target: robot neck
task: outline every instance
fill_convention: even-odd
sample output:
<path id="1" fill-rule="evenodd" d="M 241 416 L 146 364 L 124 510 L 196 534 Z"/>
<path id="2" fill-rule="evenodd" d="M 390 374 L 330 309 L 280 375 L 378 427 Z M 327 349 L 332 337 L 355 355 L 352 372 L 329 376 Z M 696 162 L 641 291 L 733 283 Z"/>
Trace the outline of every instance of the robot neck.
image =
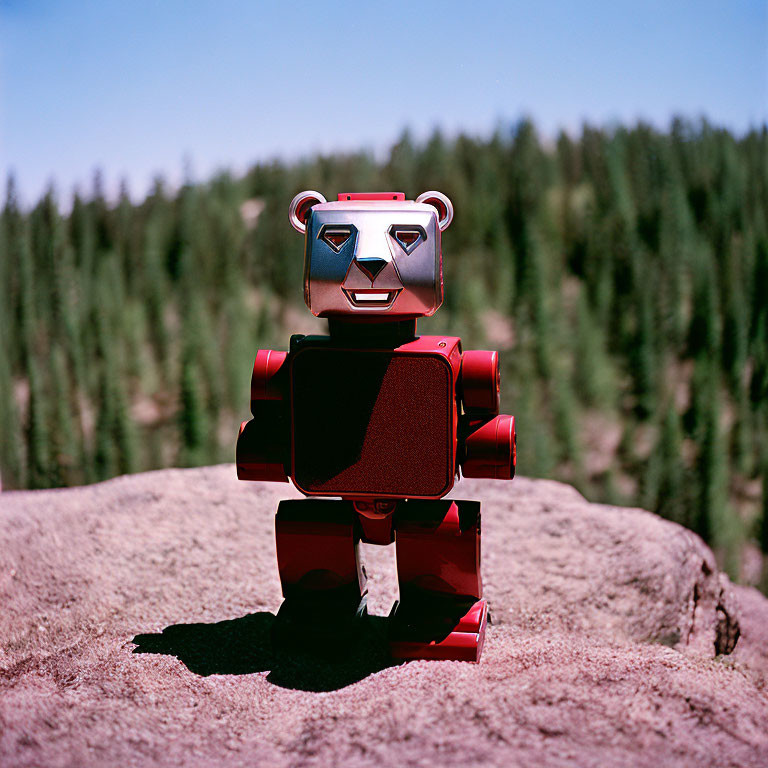
<path id="1" fill-rule="evenodd" d="M 330 337 L 336 341 L 359 346 L 374 347 L 388 346 L 396 347 L 416 339 L 416 318 L 402 320 L 382 321 L 379 317 L 375 320 L 364 318 L 354 318 L 337 316 L 328 318 Z"/>

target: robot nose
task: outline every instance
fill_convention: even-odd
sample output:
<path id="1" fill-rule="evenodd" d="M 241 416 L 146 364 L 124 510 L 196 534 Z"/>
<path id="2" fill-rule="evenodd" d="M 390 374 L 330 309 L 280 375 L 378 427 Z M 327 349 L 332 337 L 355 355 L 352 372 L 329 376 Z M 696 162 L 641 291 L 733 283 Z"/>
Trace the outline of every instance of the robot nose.
<path id="1" fill-rule="evenodd" d="M 374 257 L 365 257 L 354 259 L 357 265 L 369 278 L 373 282 L 376 277 L 387 264 L 387 260 Z"/>

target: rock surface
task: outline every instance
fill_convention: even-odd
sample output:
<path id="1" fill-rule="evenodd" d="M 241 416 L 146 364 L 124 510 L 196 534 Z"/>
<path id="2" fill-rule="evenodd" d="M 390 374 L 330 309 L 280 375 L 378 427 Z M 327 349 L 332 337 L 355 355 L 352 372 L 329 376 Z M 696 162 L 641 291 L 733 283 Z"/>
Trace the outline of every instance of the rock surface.
<path id="1" fill-rule="evenodd" d="M 585 766 L 767 766 L 768 758 L 768 600 L 753 590 L 731 586 L 717 571 L 711 552 L 692 533 L 643 511 L 588 504 L 575 490 L 557 483 L 519 478 L 511 483 L 463 481 L 452 495 L 483 500 L 483 569 L 492 618 L 481 663 L 422 662 L 394 665 L 385 652 L 383 619 L 396 595 L 393 548 L 363 547 L 369 575 L 371 618 L 358 645 L 333 662 L 284 654 L 270 646 L 270 628 L 281 599 L 274 554 L 273 517 L 278 499 L 297 495 L 289 486 L 237 482 L 231 465 L 192 470 L 171 470 L 120 478 L 88 488 L 0 494 L 0 766 L 168 765 Z"/>

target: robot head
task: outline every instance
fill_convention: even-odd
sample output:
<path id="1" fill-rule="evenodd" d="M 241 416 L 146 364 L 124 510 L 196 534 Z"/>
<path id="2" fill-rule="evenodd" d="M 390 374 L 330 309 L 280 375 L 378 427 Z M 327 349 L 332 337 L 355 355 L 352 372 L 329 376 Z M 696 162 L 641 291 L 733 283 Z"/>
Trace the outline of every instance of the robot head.
<path id="1" fill-rule="evenodd" d="M 298 194 L 291 203 L 289 217 L 292 226 L 305 236 L 304 291 L 305 302 L 315 316 L 385 316 L 397 319 L 432 315 L 443 302 L 441 232 L 449 226 L 453 217 L 453 208 L 449 199 L 439 192 L 431 191 L 420 195 L 415 201 L 405 200 L 404 193 L 341 193 L 337 201 L 329 202 L 318 192 L 308 191 Z"/>

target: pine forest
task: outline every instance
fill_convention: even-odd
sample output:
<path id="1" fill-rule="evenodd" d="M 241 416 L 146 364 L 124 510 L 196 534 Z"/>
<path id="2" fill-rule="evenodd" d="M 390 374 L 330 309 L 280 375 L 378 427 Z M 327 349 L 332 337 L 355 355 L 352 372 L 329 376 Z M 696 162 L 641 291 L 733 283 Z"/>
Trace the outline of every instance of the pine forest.
<path id="1" fill-rule="evenodd" d="M 768 132 L 765 127 L 739 137 L 704 122 L 675 119 L 667 132 L 645 125 L 582 128 L 580 133 L 545 141 L 527 119 L 485 138 L 434 135 L 418 143 L 406 131 L 383 160 L 365 152 L 257 164 L 241 177 L 224 174 L 172 190 L 158 177 L 146 198 L 134 203 L 125 192 L 110 203 L 98 173 L 90 191 L 62 204 L 53 189 L 29 209 L 20 205 L 14 179 L 8 180 L 0 224 L 0 472 L 3 490 L 76 485 L 147 469 L 233 461 L 238 425 L 248 416 L 250 372 L 258 347 L 285 349 L 291 333 L 324 332 L 325 323 L 312 317 L 302 302 L 302 241 L 287 222 L 288 203 L 298 191 L 315 188 L 331 200 L 341 191 L 403 191 L 410 200 L 430 188 L 447 193 L 455 207 L 455 220 L 443 237 L 445 304 L 434 317 L 419 322 L 421 332 L 459 334 L 467 347 L 501 350 L 503 409 L 518 420 L 518 473 L 571 482 L 592 501 L 641 506 L 693 529 L 711 544 L 733 578 L 768 586 L 768 440 Z"/>

